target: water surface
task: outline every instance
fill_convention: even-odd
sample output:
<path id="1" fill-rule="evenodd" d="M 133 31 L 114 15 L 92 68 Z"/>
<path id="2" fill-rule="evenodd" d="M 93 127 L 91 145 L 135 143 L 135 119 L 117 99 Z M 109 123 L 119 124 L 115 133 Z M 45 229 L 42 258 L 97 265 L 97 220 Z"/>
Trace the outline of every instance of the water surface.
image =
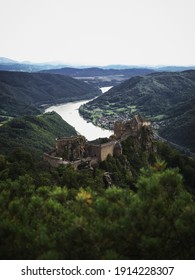
<path id="1" fill-rule="evenodd" d="M 84 118 L 80 115 L 78 110 L 80 106 L 88 102 L 93 99 L 89 99 L 91 100 L 87 100 L 75 102 L 71 102 L 63 104 L 52 106 L 48 108 L 47 108 L 45 112 L 49 112 L 54 111 L 58 113 L 63 119 L 76 129 L 77 132 L 84 136 L 89 140 L 93 140 L 100 137 L 109 137 L 114 132 L 109 130 L 103 129 L 92 124 L 83 119 Z M 112 87 L 103 87 L 105 88 L 101 88 L 101 89 L 103 93 Z"/>

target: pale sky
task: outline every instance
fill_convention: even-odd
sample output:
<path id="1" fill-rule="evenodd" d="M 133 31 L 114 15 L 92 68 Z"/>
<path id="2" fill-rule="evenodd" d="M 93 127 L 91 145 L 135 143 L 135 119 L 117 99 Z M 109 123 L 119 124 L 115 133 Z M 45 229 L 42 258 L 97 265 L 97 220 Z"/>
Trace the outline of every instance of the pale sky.
<path id="1" fill-rule="evenodd" d="M 131 65 L 195 65 L 195 0 L 0 0 L 0 57 L 6 57 L 17 60 L 22 61 L 26 60 L 34 62 L 60 61 L 71 64 L 96 65 L 122 64 Z"/>

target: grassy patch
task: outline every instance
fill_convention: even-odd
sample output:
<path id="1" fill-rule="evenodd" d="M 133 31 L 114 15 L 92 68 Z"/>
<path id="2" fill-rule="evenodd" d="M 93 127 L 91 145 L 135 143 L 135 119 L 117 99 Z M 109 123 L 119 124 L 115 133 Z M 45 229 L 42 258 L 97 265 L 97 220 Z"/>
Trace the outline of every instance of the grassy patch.
<path id="1" fill-rule="evenodd" d="M 115 110 L 115 111 L 119 113 L 126 112 L 127 110 L 127 108 L 119 108 Z"/>
<path id="2" fill-rule="evenodd" d="M 128 108 L 129 108 L 131 113 L 133 113 L 137 111 L 136 105 L 132 106 L 128 106 Z"/>
<path id="3" fill-rule="evenodd" d="M 161 115 L 158 115 L 152 118 L 155 120 L 158 120 L 159 121 L 165 118 L 167 116 L 163 114 L 159 114 Z"/>

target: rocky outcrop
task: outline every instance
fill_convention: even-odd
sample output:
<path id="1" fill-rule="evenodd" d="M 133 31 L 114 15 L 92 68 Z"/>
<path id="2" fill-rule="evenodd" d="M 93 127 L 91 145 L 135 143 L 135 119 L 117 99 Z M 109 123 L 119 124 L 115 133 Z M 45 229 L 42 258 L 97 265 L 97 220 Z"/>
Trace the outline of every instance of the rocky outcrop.
<path id="1" fill-rule="evenodd" d="M 140 115 L 136 115 L 131 119 L 127 121 L 123 122 L 119 121 L 115 123 L 114 130 L 114 135 L 117 140 L 121 142 L 122 142 L 128 139 L 129 145 L 131 145 L 132 149 L 133 152 L 137 153 L 141 152 L 139 151 L 146 152 L 149 156 L 153 151 L 153 134 L 151 126 L 149 121 L 145 120 L 142 119 Z"/>

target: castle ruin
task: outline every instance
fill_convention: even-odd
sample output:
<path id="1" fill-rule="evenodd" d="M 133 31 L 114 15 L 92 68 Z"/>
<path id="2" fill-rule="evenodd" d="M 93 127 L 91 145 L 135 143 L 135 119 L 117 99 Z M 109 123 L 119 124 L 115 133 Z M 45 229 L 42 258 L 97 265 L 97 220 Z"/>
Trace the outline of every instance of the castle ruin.
<path id="1" fill-rule="evenodd" d="M 114 129 L 114 135 L 112 135 L 108 138 L 101 138 L 91 141 L 87 141 L 85 137 L 80 135 L 70 137 L 60 138 L 56 140 L 56 148 L 49 153 L 44 153 L 44 159 L 51 165 L 55 167 L 61 164 L 65 165 L 70 164 L 76 169 L 80 166 L 97 166 L 98 164 L 106 159 L 108 155 L 117 156 L 122 154 L 122 149 L 121 142 L 128 138 L 130 136 L 136 137 L 139 133 L 143 127 L 150 127 L 150 122 L 143 120 L 139 115 L 135 115 L 132 119 L 124 122 L 119 121 L 115 122 Z"/>
<path id="2" fill-rule="evenodd" d="M 136 136 L 142 127 L 146 126 L 150 126 L 151 124 L 149 121 L 145 120 L 143 120 L 139 114 L 137 114 L 131 119 L 124 122 L 120 121 L 116 121 L 114 125 L 114 134 L 117 140 L 124 140 L 130 136 Z"/>

